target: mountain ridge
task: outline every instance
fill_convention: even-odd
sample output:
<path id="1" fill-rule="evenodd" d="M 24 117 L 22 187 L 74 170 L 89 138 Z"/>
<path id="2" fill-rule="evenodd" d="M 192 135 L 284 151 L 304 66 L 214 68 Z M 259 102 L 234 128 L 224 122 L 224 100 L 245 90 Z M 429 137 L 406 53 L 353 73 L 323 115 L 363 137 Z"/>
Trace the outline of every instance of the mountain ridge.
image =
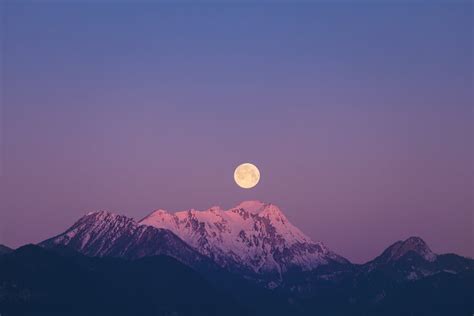
<path id="1" fill-rule="evenodd" d="M 313 315 L 318 314 L 372 316 L 389 315 L 406 315 L 415 310 L 417 315 L 452 315 L 454 311 L 464 313 L 474 309 L 471 303 L 474 283 L 474 260 L 453 254 L 435 254 L 422 238 L 414 236 L 393 243 L 372 260 L 364 264 L 354 264 L 333 253 L 320 242 L 315 242 L 290 223 L 283 212 L 275 205 L 258 201 L 245 201 L 227 211 L 215 206 L 203 211 L 191 210 L 174 213 L 159 209 L 140 220 L 102 210 L 87 213 L 62 233 L 44 241 L 37 246 L 25 246 L 0 257 L 0 313 L 22 309 L 26 315 L 36 315 L 40 307 L 49 311 L 60 310 L 62 315 L 71 315 L 67 306 L 82 306 L 82 299 L 75 300 L 72 293 L 88 302 L 83 308 L 93 308 L 103 316 L 112 307 L 119 312 L 114 315 L 137 315 L 136 301 L 143 315 L 170 315 L 181 310 L 186 315 L 226 315 L 226 309 L 242 309 L 237 315 L 249 310 L 251 315 Z M 186 297 L 194 310 L 187 313 L 180 297 L 182 290 L 189 287 L 205 292 L 203 300 Z M 211 309 L 201 313 L 199 306 L 203 301 L 208 308 L 216 294 L 226 300 L 218 314 Z M 270 262 L 273 269 L 251 269 L 253 263 Z M 160 225 L 145 225 L 150 217 Z M 428 303 L 433 305 L 428 314 L 424 313 Z M 108 292 L 107 301 L 101 300 L 103 292 Z M 230 256 L 223 250 L 232 250 L 235 257 Z M 167 286 L 173 286 L 173 294 L 167 292 Z M 179 278 L 179 284 L 173 285 L 173 278 Z M 68 303 L 63 306 L 54 305 L 59 301 Z M 261 257 L 249 262 L 255 254 Z M 114 305 L 118 296 L 120 301 L 119 306 Z M 307 260 L 315 259 L 313 266 Z M 216 253 L 223 256 L 220 262 Z M 224 246 L 220 254 L 218 246 Z"/>
<path id="2" fill-rule="evenodd" d="M 86 255 L 102 257 L 106 256 L 117 257 L 122 257 L 130 259 L 137 259 L 143 257 L 155 255 L 168 255 L 188 265 L 195 265 L 196 263 L 205 261 L 207 260 L 169 230 L 137 225 L 136 221 L 123 215 L 119 215 L 111 212 L 102 210 L 88 213 L 82 217 L 64 232 L 40 243 L 40 245 L 49 248 L 59 245 L 68 246 L 77 251 Z"/>
<path id="3" fill-rule="evenodd" d="M 43 241 L 40 245 L 47 248 L 55 248 L 66 246 L 88 256 L 125 258 L 133 260 L 154 255 L 168 255 L 187 265 L 207 274 L 215 275 L 220 268 L 271 288 L 284 288 L 310 292 L 319 286 L 314 285 L 328 282 L 334 284 L 352 279 L 385 278 L 389 276 L 394 280 L 414 280 L 424 278 L 441 272 L 458 273 L 473 269 L 473 260 L 455 255 L 436 255 L 421 238 L 415 236 L 393 243 L 374 259 L 364 264 L 355 264 L 327 249 L 322 242 L 314 242 L 297 228 L 290 223 L 282 211 L 274 204 L 257 201 L 244 201 L 235 207 L 225 210 L 217 206 L 201 211 L 193 209 L 173 213 L 160 209 L 153 212 L 138 221 L 129 217 L 102 210 L 87 213 L 63 233 Z"/>
<path id="4" fill-rule="evenodd" d="M 139 225 L 146 225 L 170 230 L 201 253 L 212 258 L 222 266 L 230 266 L 236 264 L 255 273 L 276 272 L 280 275 L 290 269 L 295 267 L 304 270 L 310 270 L 318 266 L 334 262 L 350 264 L 348 260 L 331 251 L 321 242 L 314 242 L 291 223 L 277 206 L 271 203 L 265 203 L 258 201 L 245 201 L 232 208 L 225 210 L 219 207 L 214 207 L 201 211 L 192 209 L 173 213 L 161 209 L 153 212 L 139 221 Z"/>

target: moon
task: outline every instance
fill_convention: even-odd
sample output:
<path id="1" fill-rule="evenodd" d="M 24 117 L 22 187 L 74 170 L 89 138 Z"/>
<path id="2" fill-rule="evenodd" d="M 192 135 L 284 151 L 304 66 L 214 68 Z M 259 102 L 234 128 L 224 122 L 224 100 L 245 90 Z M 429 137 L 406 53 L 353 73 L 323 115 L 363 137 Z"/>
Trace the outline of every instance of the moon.
<path id="1" fill-rule="evenodd" d="M 260 179 L 260 173 L 258 168 L 254 165 L 250 163 L 245 163 L 238 165 L 234 172 L 234 179 L 237 185 L 242 188 L 249 189 L 255 187 L 258 183 Z"/>

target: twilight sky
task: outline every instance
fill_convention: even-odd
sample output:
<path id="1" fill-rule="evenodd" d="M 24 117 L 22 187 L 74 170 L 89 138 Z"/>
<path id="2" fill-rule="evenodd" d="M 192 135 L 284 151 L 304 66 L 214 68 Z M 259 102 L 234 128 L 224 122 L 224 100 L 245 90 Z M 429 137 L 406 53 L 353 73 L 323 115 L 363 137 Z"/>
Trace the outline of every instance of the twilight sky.
<path id="1" fill-rule="evenodd" d="M 73 4 L 2 1 L 2 68 L 0 212 L 0 243 L 15 247 L 30 242 L 37 242 L 63 231 L 88 210 L 107 209 L 139 219 L 158 207 L 170 210 L 204 209 L 217 204 L 228 209 L 243 200 L 255 199 L 278 204 L 293 223 L 315 240 L 321 240 L 336 252 L 358 263 L 378 255 L 389 244 L 412 235 L 422 236 L 435 252 L 453 252 L 474 257 L 473 234 L 473 69 L 473 13 L 471 1 L 453 3 L 429 1 L 405 1 L 394 4 L 357 3 L 200 4 L 80 2 Z M 238 163 L 250 161 L 258 166 L 263 177 L 253 190 L 242 190 L 233 183 L 233 170 Z"/>

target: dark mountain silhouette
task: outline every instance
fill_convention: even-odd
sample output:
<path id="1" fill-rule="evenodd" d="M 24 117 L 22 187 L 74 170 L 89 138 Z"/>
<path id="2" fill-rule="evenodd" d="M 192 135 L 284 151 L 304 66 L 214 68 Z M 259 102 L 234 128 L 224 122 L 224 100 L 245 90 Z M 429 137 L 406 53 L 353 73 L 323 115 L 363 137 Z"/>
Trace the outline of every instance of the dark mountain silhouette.
<path id="1" fill-rule="evenodd" d="M 0 255 L 9 253 L 13 251 L 14 250 L 4 245 L 1 245 L 0 243 Z"/>
<path id="2" fill-rule="evenodd" d="M 273 290 L 256 288 L 252 284 L 223 273 L 220 277 L 235 281 L 233 291 L 218 287 L 197 272 L 168 256 L 154 256 L 133 260 L 105 257 L 87 257 L 67 247 L 57 247 L 52 251 L 31 244 L 0 257 L 0 313 L 7 316 L 24 315 L 219 315 L 393 315 L 470 315 L 473 309 L 474 275 L 472 268 L 457 274 L 442 272 L 421 279 L 396 282 L 375 270 L 371 272 L 379 275 L 368 278 L 358 270 L 337 281 L 315 282 L 318 290 L 304 293 L 287 291 L 282 288 Z M 443 260 L 460 259 L 447 256 Z"/>
<path id="3" fill-rule="evenodd" d="M 114 258 L 91 258 L 68 251 L 57 253 L 32 245 L 28 245 L 0 258 L 0 312 L 5 315 L 133 315 L 245 315 L 246 311 L 227 296 L 210 285 L 206 280 L 193 270 L 168 256 L 154 256 L 132 261 Z"/>

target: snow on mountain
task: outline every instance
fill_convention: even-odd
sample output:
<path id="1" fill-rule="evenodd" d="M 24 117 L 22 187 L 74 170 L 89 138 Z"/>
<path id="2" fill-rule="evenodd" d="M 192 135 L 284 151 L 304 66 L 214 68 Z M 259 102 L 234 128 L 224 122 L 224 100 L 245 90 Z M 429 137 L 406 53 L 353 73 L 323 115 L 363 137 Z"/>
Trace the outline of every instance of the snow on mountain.
<path id="1" fill-rule="evenodd" d="M 67 246 L 87 256 L 116 257 L 131 259 L 159 255 L 168 255 L 205 274 L 212 275 L 219 275 L 221 270 L 216 264 L 272 289 L 278 286 L 299 292 L 316 290 L 320 281 L 329 282 L 344 282 L 353 278 L 357 282 L 384 280 L 389 277 L 397 282 L 415 280 L 442 273 L 454 274 L 474 271 L 474 260 L 451 254 L 435 255 L 421 238 L 411 237 L 404 241 L 399 241 L 390 246 L 378 257 L 363 265 L 353 265 L 347 260 L 331 251 L 320 242 L 314 242 L 297 228 L 291 224 L 278 207 L 272 204 L 255 201 L 246 201 L 226 211 L 216 206 L 204 211 L 191 210 L 174 213 L 159 209 L 138 222 L 130 218 L 105 211 L 91 212 L 81 218 L 62 234 L 44 241 L 40 245 L 47 248 Z"/>
<path id="2" fill-rule="evenodd" d="M 169 230 L 156 228 L 148 226 L 139 225 L 131 218 L 124 216 L 115 214 L 105 211 L 100 211 L 96 212 L 91 212 L 79 219 L 76 223 L 63 233 L 45 241 L 39 245 L 50 248 L 59 245 L 69 246 L 77 251 L 89 256 L 97 256 L 102 257 L 107 256 L 128 258 L 133 259 L 143 257 L 163 254 L 173 257 L 178 260 L 189 265 L 197 264 L 196 262 L 202 261 L 203 257 Z"/>
<path id="3" fill-rule="evenodd" d="M 211 258 L 220 265 L 224 267 L 237 267 L 257 273 L 276 273 L 281 274 L 293 268 L 307 271 L 332 262 L 349 263 L 347 260 L 331 251 L 320 242 L 314 242 L 297 228 L 290 223 L 286 217 L 276 205 L 254 201 L 246 201 L 228 210 L 224 210 L 217 206 L 203 211 L 191 210 L 172 213 L 162 210 L 157 210 L 140 221 L 138 225 L 168 229 L 202 254 Z"/>

